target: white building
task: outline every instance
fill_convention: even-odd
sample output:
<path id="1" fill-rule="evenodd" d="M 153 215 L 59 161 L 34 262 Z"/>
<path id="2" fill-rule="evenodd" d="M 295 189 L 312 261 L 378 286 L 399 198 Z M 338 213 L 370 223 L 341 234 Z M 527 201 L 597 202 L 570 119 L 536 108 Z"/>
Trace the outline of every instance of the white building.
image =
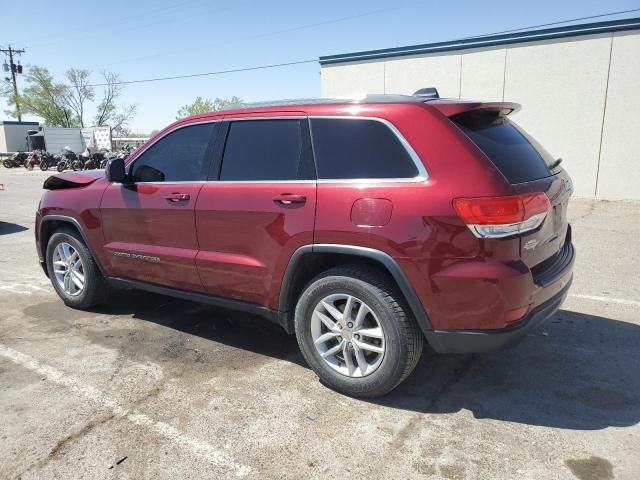
<path id="1" fill-rule="evenodd" d="M 410 94 L 422 87 L 435 86 L 442 97 L 495 101 L 512 101 L 522 104 L 522 110 L 514 115 L 513 119 L 543 144 L 553 155 L 564 158 L 563 165 L 573 177 L 576 196 L 603 199 L 640 199 L 640 18 L 587 24 L 437 43 L 342 54 L 320 57 L 322 96 L 330 97 L 369 93 Z"/>
<path id="2" fill-rule="evenodd" d="M 9 153 L 19 151 L 25 151 L 27 148 L 27 132 L 31 130 L 38 130 L 39 126 L 39 122 L 23 121 L 25 122 L 13 121 L 0 121 L 0 153 Z"/>

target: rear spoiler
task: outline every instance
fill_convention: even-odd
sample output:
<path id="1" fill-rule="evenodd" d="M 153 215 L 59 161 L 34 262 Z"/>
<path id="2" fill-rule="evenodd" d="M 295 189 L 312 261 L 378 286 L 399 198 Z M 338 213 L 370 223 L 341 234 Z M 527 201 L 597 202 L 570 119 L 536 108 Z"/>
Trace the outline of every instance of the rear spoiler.
<path id="1" fill-rule="evenodd" d="M 443 114 L 448 117 L 464 113 L 475 111 L 481 111 L 485 110 L 492 111 L 498 111 L 501 116 L 506 116 L 521 109 L 521 104 L 510 102 L 473 102 L 449 100 L 434 100 L 426 102 L 427 105 L 436 109 Z"/>

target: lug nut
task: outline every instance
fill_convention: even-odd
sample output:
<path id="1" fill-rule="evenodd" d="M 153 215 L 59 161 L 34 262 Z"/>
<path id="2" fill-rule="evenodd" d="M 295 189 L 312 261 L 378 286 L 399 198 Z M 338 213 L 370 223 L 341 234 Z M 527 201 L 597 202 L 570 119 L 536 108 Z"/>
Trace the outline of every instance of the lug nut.
<path id="1" fill-rule="evenodd" d="M 354 337 L 355 340 L 359 340 L 360 339 L 360 335 L 359 334 L 355 334 Z"/>
<path id="2" fill-rule="evenodd" d="M 343 337 L 339 336 L 338 335 L 337 340 L 338 343 L 342 342 L 342 338 Z"/>
<path id="3" fill-rule="evenodd" d="M 342 328 L 342 326 L 339 322 L 337 325 L 337 328 L 341 330 Z"/>
<path id="4" fill-rule="evenodd" d="M 352 347 L 352 342 L 348 342 L 347 346 L 348 344 L 348 347 Z"/>
<path id="5" fill-rule="evenodd" d="M 352 328 L 353 327 L 353 323 L 350 322 L 347 324 L 348 328 Z"/>

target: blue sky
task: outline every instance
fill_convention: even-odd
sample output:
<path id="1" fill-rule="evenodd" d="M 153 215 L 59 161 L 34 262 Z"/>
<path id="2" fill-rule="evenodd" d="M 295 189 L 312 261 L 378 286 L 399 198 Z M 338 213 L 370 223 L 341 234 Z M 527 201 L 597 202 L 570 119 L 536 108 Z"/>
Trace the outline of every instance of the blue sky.
<path id="1" fill-rule="evenodd" d="M 532 2 L 505 0 L 484 1 L 364 0 L 307 2 L 303 1 L 201 0 L 112 1 L 104 3 L 61 0 L 20 2 L 4 1 L 0 45 L 27 48 L 21 63 L 45 66 L 59 79 L 69 67 L 87 68 L 93 71 L 92 81 L 99 83 L 101 69 L 116 72 L 125 80 L 178 75 L 316 58 L 322 55 L 440 41 L 615 11 L 640 8 L 639 0 L 539 0 Z M 319 64 L 314 63 L 289 67 L 200 78 L 128 85 L 121 99 L 122 103 L 138 103 L 138 113 L 132 124 L 134 130 L 146 132 L 162 127 L 174 120 L 177 109 L 197 97 L 229 97 L 236 95 L 247 101 L 319 96 L 320 90 Z M 638 16 L 638 12 L 593 21 Z M 0 119 L 4 119 L 5 102 L 0 99 Z"/>

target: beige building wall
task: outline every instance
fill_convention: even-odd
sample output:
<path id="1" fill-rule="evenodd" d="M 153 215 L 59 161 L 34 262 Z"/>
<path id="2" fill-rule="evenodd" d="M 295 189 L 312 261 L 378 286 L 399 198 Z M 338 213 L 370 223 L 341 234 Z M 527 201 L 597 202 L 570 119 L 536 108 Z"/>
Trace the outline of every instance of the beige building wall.
<path id="1" fill-rule="evenodd" d="M 494 47 L 494 48 L 465 51 L 462 56 L 461 73 L 461 94 L 459 98 L 479 99 L 487 101 L 502 101 L 504 92 L 504 81 L 506 50 L 506 47 Z"/>
<path id="2" fill-rule="evenodd" d="M 492 101 L 512 101 L 522 104 L 523 109 L 512 117 L 546 147 L 552 155 L 563 158 L 563 165 L 573 178 L 576 197 L 611 199 L 640 199 L 640 105 L 640 31 L 608 33 L 469 50 L 322 66 L 321 89 L 323 96 L 346 96 L 358 93 L 390 93 L 409 94 L 422 87 L 436 86 L 443 97 L 464 98 Z"/>
<path id="3" fill-rule="evenodd" d="M 385 61 L 375 62 L 371 62 L 355 62 L 343 65 L 335 65 L 323 67 L 321 71 L 321 96 L 326 97 L 351 96 L 361 94 L 376 94 L 383 93 L 385 89 L 384 84 L 385 80 L 384 75 Z"/>
<path id="4" fill-rule="evenodd" d="M 420 88 L 436 84 L 441 96 L 453 97 L 458 98 L 460 94 L 460 55 L 451 54 L 446 56 L 438 55 L 425 55 L 413 57 L 405 57 L 395 60 L 385 61 L 385 92 L 410 95 Z"/>
<path id="5" fill-rule="evenodd" d="M 596 197 L 604 199 L 640 199 L 640 33 L 616 32 L 613 37 L 612 51 L 602 138 L 602 144 Z"/>
<path id="6" fill-rule="evenodd" d="M 548 41 L 531 44 L 514 45 L 507 47 L 504 98 L 522 104 L 522 110 L 514 115 L 513 119 L 535 138 L 539 140 L 552 155 L 563 158 L 563 166 L 572 177 L 576 197 L 593 197 L 595 193 L 601 132 L 605 98 L 611 38 L 611 34 L 602 36 L 581 37 L 577 40 Z"/>

